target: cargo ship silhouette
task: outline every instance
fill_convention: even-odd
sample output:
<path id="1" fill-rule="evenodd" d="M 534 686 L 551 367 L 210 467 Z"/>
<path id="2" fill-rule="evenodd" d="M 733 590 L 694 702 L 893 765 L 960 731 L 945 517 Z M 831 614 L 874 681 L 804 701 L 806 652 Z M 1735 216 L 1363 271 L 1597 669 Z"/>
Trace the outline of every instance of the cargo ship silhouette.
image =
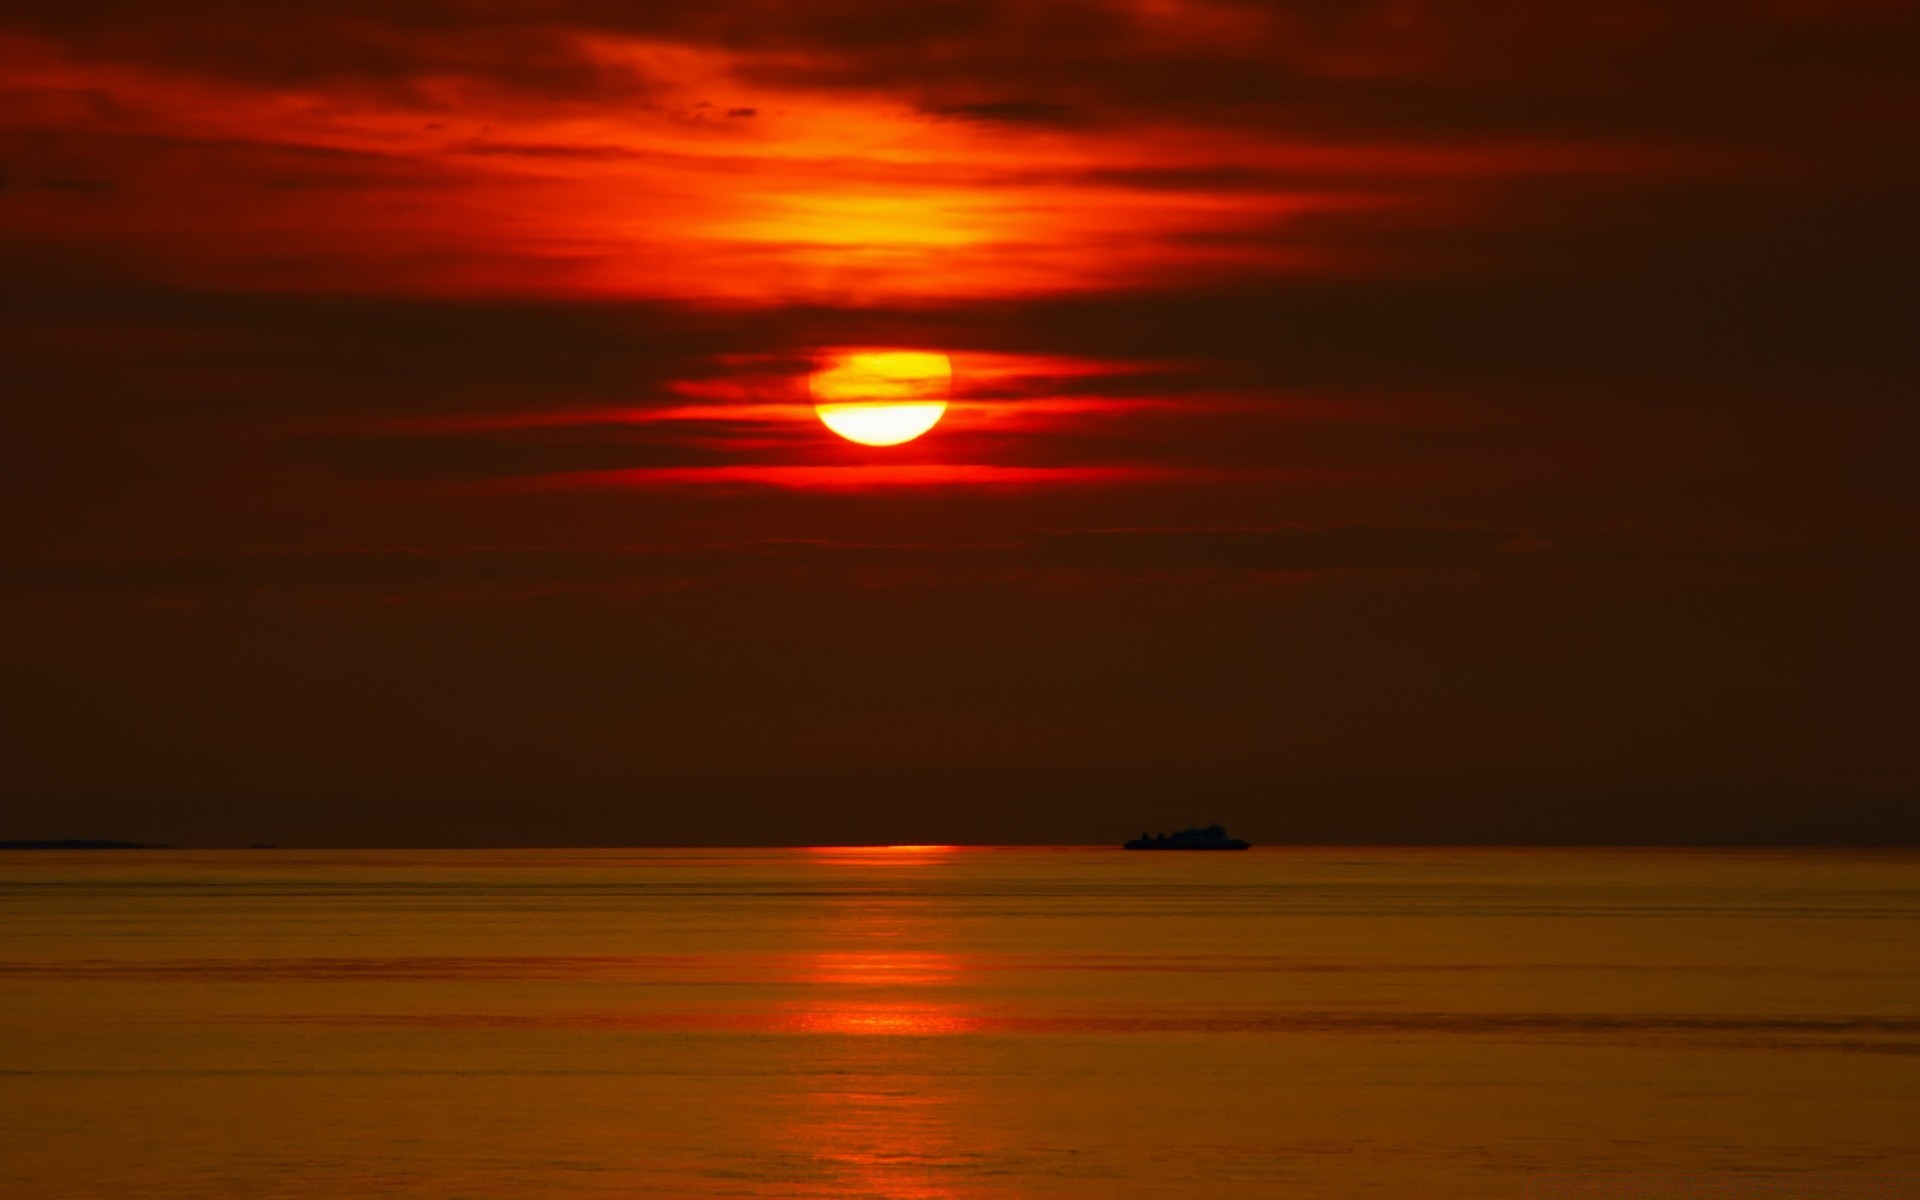
<path id="1" fill-rule="evenodd" d="M 1222 826 L 1215 824 L 1204 828 L 1193 827 L 1170 834 L 1149 835 L 1143 832 L 1140 838 L 1125 842 L 1122 848 L 1130 850 L 1244 850 L 1250 847 L 1249 842 L 1229 836 Z"/>

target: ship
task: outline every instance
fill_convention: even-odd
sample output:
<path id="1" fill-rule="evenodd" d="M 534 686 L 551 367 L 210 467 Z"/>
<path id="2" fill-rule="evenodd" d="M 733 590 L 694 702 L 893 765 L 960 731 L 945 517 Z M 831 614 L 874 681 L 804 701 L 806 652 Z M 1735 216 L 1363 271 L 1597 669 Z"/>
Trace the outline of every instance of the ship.
<path id="1" fill-rule="evenodd" d="M 1222 826 L 1215 824 L 1203 828 L 1193 827 L 1170 834 L 1149 835 L 1143 832 L 1139 838 L 1124 842 L 1123 848 L 1129 850 L 1244 850 L 1250 848 L 1250 843 L 1230 836 Z"/>

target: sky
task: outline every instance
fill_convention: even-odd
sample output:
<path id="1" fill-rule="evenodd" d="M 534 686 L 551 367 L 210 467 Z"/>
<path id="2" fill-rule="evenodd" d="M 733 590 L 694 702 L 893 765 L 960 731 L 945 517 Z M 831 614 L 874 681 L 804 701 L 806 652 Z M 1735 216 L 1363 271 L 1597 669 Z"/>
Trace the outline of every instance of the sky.
<path id="1" fill-rule="evenodd" d="M 22 0 L 0 12 L 0 608 L 0 837 L 97 836 L 200 845 L 485 845 L 1100 842 L 1214 819 L 1259 842 L 1911 843 L 1920 839 L 1920 490 L 1916 490 L 1920 12 L 1888 0 L 1300 0 L 1038 0 L 286 1 Z M 892 448 L 840 441 L 814 415 L 807 380 L 849 347 L 946 353 L 953 403 L 932 433 Z"/>

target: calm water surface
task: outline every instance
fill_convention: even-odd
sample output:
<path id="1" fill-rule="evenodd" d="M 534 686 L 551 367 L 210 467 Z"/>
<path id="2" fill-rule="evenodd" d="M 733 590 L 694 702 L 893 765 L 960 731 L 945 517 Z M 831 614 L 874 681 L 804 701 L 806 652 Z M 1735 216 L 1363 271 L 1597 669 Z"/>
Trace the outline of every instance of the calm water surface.
<path id="1" fill-rule="evenodd" d="M 0 860 L 0 1196 L 13 1197 L 1518 1197 L 1544 1193 L 1537 1173 L 1810 1173 L 1832 1181 L 1920 1174 L 1920 858 L 1899 854 L 1269 849 L 1219 856 L 1069 850 L 13 853 Z"/>

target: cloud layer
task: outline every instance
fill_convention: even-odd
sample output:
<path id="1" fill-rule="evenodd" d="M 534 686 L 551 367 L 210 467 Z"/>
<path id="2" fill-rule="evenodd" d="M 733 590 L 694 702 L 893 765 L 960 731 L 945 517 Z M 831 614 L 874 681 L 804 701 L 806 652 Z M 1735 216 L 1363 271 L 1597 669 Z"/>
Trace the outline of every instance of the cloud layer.
<path id="1" fill-rule="evenodd" d="M 1515 3 L 1438 0 L 613 3 L 563 0 L 135 4 L 16 4 L 0 20 L 0 497 L 19 518 L 0 531 L 11 767 L 0 800 L 34 802 L 57 837 L 63 812 L 137 814 L 146 795 L 202 796 L 214 817 L 350 794 L 414 795 L 430 827 L 472 796 L 579 796 L 578 829 L 615 828 L 624 795 L 711 790 L 715 825 L 772 818 L 781 787 L 804 791 L 824 828 L 851 829 L 903 787 L 929 787 L 946 813 L 1014 778 L 1055 835 L 1107 839 L 1108 795 L 1202 777 L 1249 792 L 1323 789 L 1363 805 L 1341 830 L 1630 836 L 1817 827 L 1742 809 L 1738 796 L 1911 795 L 1916 583 L 1915 407 L 1920 18 L 1881 0 Z M 940 349 L 956 366 L 954 405 L 929 437 L 885 452 L 839 442 L 813 419 L 804 378 L 833 346 Z M 835 733 L 852 720 L 875 730 L 862 756 Z"/>

